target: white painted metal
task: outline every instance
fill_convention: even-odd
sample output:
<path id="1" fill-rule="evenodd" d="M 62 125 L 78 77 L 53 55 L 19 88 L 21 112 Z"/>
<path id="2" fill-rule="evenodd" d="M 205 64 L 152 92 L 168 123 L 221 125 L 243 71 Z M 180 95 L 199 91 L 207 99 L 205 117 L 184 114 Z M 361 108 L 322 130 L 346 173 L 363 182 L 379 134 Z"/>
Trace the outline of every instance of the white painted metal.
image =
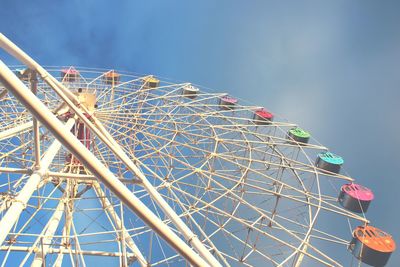
<path id="1" fill-rule="evenodd" d="M 44 231 L 45 231 L 43 236 L 39 236 L 40 242 L 41 243 L 40 247 L 36 250 L 34 259 L 31 265 L 31 267 L 39 267 L 43 266 L 43 260 L 48 252 L 51 246 L 50 244 L 51 244 L 53 237 L 62 218 L 64 211 L 66 198 L 66 194 L 64 192 L 64 195 L 57 206 L 55 211 L 47 224 L 44 229 Z"/>
<path id="2" fill-rule="evenodd" d="M 49 248 L 47 252 L 47 254 L 80 254 L 93 256 L 110 257 L 121 257 L 123 253 L 116 252 L 112 252 L 93 250 L 89 251 L 83 250 L 78 252 L 74 250 L 63 248 L 58 249 L 54 248 Z M 24 246 L 7 246 L 5 245 L 0 247 L 0 250 L 5 251 L 27 252 L 32 252 L 36 253 L 39 252 L 40 248 L 35 247 L 35 248 Z M 128 253 L 128 257 L 135 257 L 133 253 Z"/>
<path id="3" fill-rule="evenodd" d="M 48 172 L 47 175 L 51 177 L 57 177 L 71 179 L 80 179 L 83 181 L 97 180 L 95 176 L 94 175 L 86 174 L 63 173 L 57 172 Z M 134 179 L 129 179 L 119 178 L 120 181 L 127 184 L 140 184 L 141 182 L 140 180 Z M 1 169 L 0 167 L 0 171 L 1 173 Z"/>
<path id="4" fill-rule="evenodd" d="M 91 123 L 75 104 L 79 104 L 78 100 L 72 93 L 53 77 L 37 63 L 14 44 L 3 35 L 0 35 L 0 45 L 8 52 L 38 72 L 41 76 L 63 99 L 68 105 L 89 128 L 126 164 L 128 168 L 134 172 L 138 176 L 146 190 L 172 221 L 184 236 L 187 242 L 189 242 L 208 263 L 213 266 L 221 266 L 214 256 L 206 249 L 204 245 L 183 221 L 168 204 L 132 161 L 124 152 L 113 138 L 95 117 L 92 118 L 97 128 Z M 80 104 L 81 109 L 85 107 Z M 63 97 L 64 93 L 68 98 Z"/>
<path id="5" fill-rule="evenodd" d="M 128 168 L 138 177 L 144 187 L 150 195 L 181 232 L 185 237 L 186 241 L 194 247 L 198 251 L 201 256 L 205 258 L 208 263 L 212 266 L 221 266 L 217 259 L 206 249 L 204 245 L 199 239 L 190 229 L 169 205 L 160 194 L 148 180 L 143 173 L 133 162 L 109 133 L 105 129 L 101 124 L 101 123 L 94 118 L 96 125 L 106 137 L 102 141 L 106 143 L 109 148 L 116 154 L 121 161 L 125 163 Z"/>
<path id="6" fill-rule="evenodd" d="M 24 51 L 19 48 L 6 37 L 1 33 L 0 34 L 0 45 L 4 50 L 17 59 L 22 62 L 26 65 L 31 69 L 36 71 L 44 81 L 53 87 L 53 88 L 56 87 L 57 80 L 52 77 L 49 73 L 30 57 Z M 63 93 L 67 95 L 69 99 L 74 99 L 75 103 L 79 103 L 76 97 L 70 92 L 68 90 L 64 90 Z"/>
<path id="7" fill-rule="evenodd" d="M 4 99 L 3 98 L 7 95 L 8 90 L 7 92 L 7 89 L 3 89 L 0 93 L 0 101 Z"/>
<path id="8" fill-rule="evenodd" d="M 109 214 L 113 221 L 115 226 L 119 232 L 120 236 L 122 237 L 123 236 L 127 245 L 131 250 L 134 254 L 136 256 L 137 260 L 142 267 L 146 267 L 150 264 L 148 262 L 138 248 L 132 238 L 127 231 L 121 220 L 116 212 L 114 208 L 101 188 L 98 182 L 93 182 L 92 184 L 93 188 L 98 196 L 100 200 L 105 211 Z"/>
<path id="9" fill-rule="evenodd" d="M 294 267 L 300 267 L 304 258 L 304 255 L 306 255 L 302 252 L 306 252 L 308 247 L 308 243 L 310 239 L 310 237 L 309 236 L 306 240 L 305 244 L 303 245 L 301 250 L 300 250 L 296 256 L 295 260 Z"/>
<path id="10" fill-rule="evenodd" d="M 33 126 L 33 122 L 32 121 L 28 121 L 30 122 L 27 122 L 9 129 L 0 132 L 0 141 L 14 136 L 19 133 L 26 131 Z"/>
<path id="11" fill-rule="evenodd" d="M 28 179 L 24 186 L 18 194 L 5 214 L 0 222 L 0 243 L 1 245 L 4 241 L 23 210 L 34 192 L 37 188 L 40 182 L 47 170 L 52 161 L 61 147 L 61 143 L 57 140 L 55 140 L 46 152 L 43 157 L 41 166 L 38 170 L 34 171 L 32 175 Z M 74 124 L 75 120 L 72 118 L 68 120 L 65 126 L 60 123 L 60 130 L 69 132 L 69 131 Z"/>
<path id="12" fill-rule="evenodd" d="M 26 169 L 14 168 L 4 167 L 0 167 L 0 173 L 14 173 L 27 174 L 33 172 L 30 170 Z"/>
<path id="13" fill-rule="evenodd" d="M 53 114 L 8 68 L 1 60 L 0 62 L 0 80 L 4 85 L 48 130 L 52 132 L 55 137 L 75 156 L 98 178 L 133 211 L 150 227 L 152 228 L 175 249 L 192 264 L 196 266 L 206 266 L 209 265 L 184 242 L 148 208 L 137 198 L 115 177 L 113 173 L 100 162 L 72 133 L 64 130 L 61 123 Z"/>
<path id="14" fill-rule="evenodd" d="M 39 124 L 36 118 L 33 118 L 33 129 L 34 137 L 35 163 L 35 167 L 36 169 L 40 168 L 40 139 Z M 37 76 L 35 71 L 31 71 L 30 74 L 30 84 L 32 92 L 35 94 L 37 93 L 37 82 L 38 84 Z"/>
<path id="15" fill-rule="evenodd" d="M 73 216 L 73 209 L 75 198 L 74 200 L 73 194 L 74 196 L 73 184 L 67 181 L 64 191 L 66 198 L 64 210 L 64 214 L 65 220 L 64 225 L 62 231 L 62 235 L 61 244 L 59 244 L 59 252 L 57 257 L 53 265 L 55 267 L 61 267 L 63 262 L 64 254 L 62 251 L 63 249 L 67 249 L 72 252 L 70 241 L 70 232 L 72 224 Z"/>
<path id="16" fill-rule="evenodd" d="M 335 183 L 350 182 L 355 180 L 345 175 L 323 175 L 314 165 L 313 152 L 328 149 L 313 142 L 304 147 L 288 142 L 286 136 L 281 134 L 296 125 L 278 120 L 269 125 L 254 126 L 251 119 L 256 107 L 238 105 L 235 111 L 221 110 L 218 105 L 221 95 L 199 91 L 195 100 L 182 96 L 183 85 L 162 82 L 155 89 L 143 86 L 144 77 L 121 75 L 121 84 L 104 84 L 104 71 L 79 69 L 77 81 L 60 83 L 27 55 L 23 55 L 12 43 L 0 36 L 0 44 L 16 54 L 41 77 L 38 96 L 46 103 L 58 94 L 61 104 L 53 113 L 64 114 L 69 111 L 76 116 L 77 121 L 90 129 L 91 136 L 95 136 L 90 150 L 117 175 L 110 180 L 114 189 L 119 187 L 113 179 L 118 178 L 148 206 L 153 204 L 156 217 L 165 219 L 165 224 L 172 225 L 209 265 L 218 265 L 210 251 L 226 266 L 241 264 L 249 266 L 258 266 L 262 259 L 276 266 L 301 266 L 304 257 L 326 266 L 342 266 L 328 250 L 322 251 L 317 240 L 348 246 L 346 238 L 321 231 L 315 222 L 321 213 L 363 223 L 369 222 L 364 216 L 352 213 L 338 206 L 336 200 Z M 86 201 L 87 192 L 98 177 L 102 181 L 107 172 L 85 155 L 80 155 L 91 162 L 70 161 L 67 153 L 67 161 L 60 157 L 43 176 L 38 187 L 50 183 L 57 185 L 53 190 L 70 191 L 62 236 L 53 237 L 62 240 L 59 249 L 49 247 L 46 253 L 58 253 L 55 266 L 62 266 L 64 253 L 84 266 L 86 255 L 109 256 L 119 257 L 120 265 L 136 259 L 130 240 L 145 240 L 141 245 L 150 263 L 157 265 L 181 263 L 181 257 L 173 250 L 163 251 L 165 244 L 146 226 L 133 222 L 138 219 L 129 212 L 121 212 L 119 217 L 115 209 L 122 206 L 120 199 L 125 193 L 120 191 L 116 197 L 106 189 L 95 197 L 101 203 L 101 207 L 89 207 L 87 212 L 105 212 L 111 224 L 103 228 L 105 232 L 76 233 L 72 219 L 75 200 Z M 20 147 L 9 141 L 0 143 L 8 152 L 0 156 L 2 177 L 9 178 L 3 187 L 14 188 L 24 179 L 13 179 L 15 173 L 32 175 L 32 169 L 16 168 L 14 163 L 21 159 L 21 166 L 31 166 L 35 160 L 32 149 L 38 145 L 34 132 L 12 135 L 24 145 Z M 46 227 L 40 235 L 31 230 L 25 233 L 23 225 L 18 232 L 12 231 L 19 237 L 0 249 L 6 251 L 3 264 L 8 262 L 7 257 L 14 251 L 27 251 L 23 265 L 32 252 L 44 255 L 39 249 L 37 243 L 28 247 L 21 247 L 32 236 L 43 242 Z M 82 239 L 104 235 L 102 242 L 115 245 L 120 250 L 110 252 L 81 250 Z M 92 91 L 96 94 L 98 106 L 89 113 L 72 92 L 78 92 L 84 90 Z M 0 197 L 0 211 L 11 204 L 15 195 L 13 190 L 2 190 Z M 32 195 L 39 202 L 60 200 L 56 195 Z M 320 182 L 333 182 L 328 194 L 320 190 Z M 18 102 L 0 101 L 5 109 L 17 107 Z M 54 137 L 46 131 L 42 131 L 42 138 L 46 141 Z M 24 224 L 28 226 L 36 218 L 33 214 Z M 38 210 L 48 212 L 47 206 L 41 205 Z M 122 221 L 131 226 L 127 231 Z M 21 152 L 27 151 L 27 157 L 22 156 Z M 94 167 L 99 172 L 90 174 Z M 45 142 L 39 144 L 43 147 L 49 145 Z M 36 201 L 29 201 L 30 208 Z M 1 88 L 4 95 L 9 91 Z M 66 189 L 73 184 L 75 189 Z M 44 118 L 50 124 L 52 119 Z M 65 144 L 75 145 L 67 140 Z M 81 163 L 88 167 L 83 170 Z M 44 113 L 40 110 L 37 117 Z M 50 67 L 49 72 L 56 71 Z"/>

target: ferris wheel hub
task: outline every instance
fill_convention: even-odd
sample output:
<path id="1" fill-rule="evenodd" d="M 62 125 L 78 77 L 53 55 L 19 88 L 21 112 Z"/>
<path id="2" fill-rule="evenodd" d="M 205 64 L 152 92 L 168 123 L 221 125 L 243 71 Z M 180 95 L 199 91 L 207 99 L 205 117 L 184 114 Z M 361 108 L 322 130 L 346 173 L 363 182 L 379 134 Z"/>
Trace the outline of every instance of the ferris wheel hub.
<path id="1" fill-rule="evenodd" d="M 90 114 L 93 114 L 96 108 L 96 94 L 92 93 L 84 92 L 80 92 L 76 93 L 77 97 L 81 104 L 82 105 L 86 107 Z"/>

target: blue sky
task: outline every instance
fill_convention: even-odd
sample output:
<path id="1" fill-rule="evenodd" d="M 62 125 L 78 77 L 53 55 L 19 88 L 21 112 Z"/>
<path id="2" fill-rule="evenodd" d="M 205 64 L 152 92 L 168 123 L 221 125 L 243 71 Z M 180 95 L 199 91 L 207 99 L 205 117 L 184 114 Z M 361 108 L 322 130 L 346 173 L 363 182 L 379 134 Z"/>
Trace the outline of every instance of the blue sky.
<path id="1" fill-rule="evenodd" d="M 0 27 L 2 32 L 44 65 L 70 65 L 120 69 L 140 73 L 149 73 L 179 81 L 188 81 L 211 88 L 216 91 L 224 91 L 258 105 L 263 105 L 279 115 L 308 129 L 317 140 L 345 158 L 345 169 L 360 182 L 374 190 L 376 197 L 367 214 L 372 223 L 393 235 L 400 246 L 398 195 L 399 188 L 400 114 L 400 1 L 392 1 L 202 1 L 112 1 L 69 1 L 38 1 L 4 0 L 0 12 Z M 394 253 L 388 266 L 400 266 L 399 253 Z M 15 64 L 12 59 L 1 57 L 7 64 Z"/>

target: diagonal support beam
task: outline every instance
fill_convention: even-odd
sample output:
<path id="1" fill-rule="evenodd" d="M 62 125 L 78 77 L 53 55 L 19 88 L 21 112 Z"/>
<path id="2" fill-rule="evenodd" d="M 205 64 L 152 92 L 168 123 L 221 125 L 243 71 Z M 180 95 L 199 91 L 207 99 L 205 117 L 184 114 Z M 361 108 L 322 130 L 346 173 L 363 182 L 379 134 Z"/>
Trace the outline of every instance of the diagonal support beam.
<path id="1" fill-rule="evenodd" d="M 298 253 L 296 255 L 295 262 L 294 260 L 293 266 L 296 267 L 300 267 L 301 265 L 305 254 L 303 253 L 307 251 L 307 250 L 310 238 L 310 236 L 308 236 L 305 243 L 304 244 L 301 249 L 299 249 Z"/>
<path id="2" fill-rule="evenodd" d="M 51 163 L 61 147 L 61 143 L 59 141 L 55 140 L 50 147 L 49 147 L 41 161 L 42 163 L 41 167 L 32 174 L 28 179 L 24 186 L 18 194 L 5 214 L 0 222 L 0 244 L 2 244 L 6 238 L 13 226 L 15 224 L 23 210 L 25 209 L 26 205 L 41 181 Z M 69 131 L 76 121 L 71 117 L 67 122 L 65 126 L 60 123 L 60 129 L 64 131 Z"/>
<path id="3" fill-rule="evenodd" d="M 45 105 L 24 85 L 4 63 L 0 60 L 0 80 L 4 85 L 36 118 L 39 121 L 75 156 L 79 159 L 82 164 L 87 168 L 116 195 L 128 207 L 134 212 L 151 228 L 156 232 L 180 254 L 194 266 L 208 266 L 208 264 L 181 239 L 159 218 L 144 204 L 106 167 L 69 131 L 65 131 L 63 125 Z M 4 35 L 0 35 L 4 39 Z"/>
<path id="4" fill-rule="evenodd" d="M 170 219 L 183 235 L 188 243 L 192 245 L 203 258 L 212 266 L 218 267 L 222 265 L 218 261 L 210 252 L 199 239 L 176 213 L 147 178 L 144 174 L 132 161 L 126 154 L 123 150 L 115 140 L 94 116 L 93 119 L 97 126 L 105 137 L 103 141 L 117 156 L 140 180 L 142 185 L 153 199 Z"/>
<path id="5" fill-rule="evenodd" d="M 72 210 L 73 212 L 74 206 L 74 199 L 75 201 L 74 194 L 75 190 L 74 189 L 74 185 L 68 181 L 67 182 L 64 191 L 66 198 L 64 209 L 65 213 L 65 218 L 64 225 L 62 231 L 62 235 L 61 244 L 59 244 L 61 250 L 64 247 L 71 251 L 70 246 L 70 230 L 72 225 L 73 215 Z M 64 254 L 60 252 L 57 257 L 53 265 L 53 267 L 61 267 L 63 262 Z"/>
<path id="6" fill-rule="evenodd" d="M 33 122 L 31 121 L 24 123 L 9 129 L 0 132 L 0 141 L 14 136 L 19 133 L 29 130 L 33 126 Z"/>
<path id="7" fill-rule="evenodd" d="M 35 168 L 40 168 L 40 137 L 39 126 L 38 122 L 36 118 L 33 118 L 33 131 L 34 135 L 35 159 Z M 30 74 L 30 84 L 32 92 L 36 95 L 37 93 L 37 87 L 38 83 L 37 76 L 35 71 L 31 71 Z"/>
<path id="8" fill-rule="evenodd" d="M 139 249 L 134 242 L 132 238 L 127 231 L 121 220 L 115 210 L 113 206 L 108 199 L 97 181 L 96 180 L 93 184 L 93 188 L 100 199 L 103 209 L 109 214 L 115 225 L 116 229 L 120 231 L 119 235 L 123 236 L 127 245 L 130 249 L 135 255 L 140 265 L 140 266 L 145 267 L 149 266 L 149 264 Z"/>
<path id="9" fill-rule="evenodd" d="M 42 238 L 42 244 L 37 250 L 33 261 L 30 267 L 39 267 L 43 266 L 43 260 L 46 256 L 51 246 L 51 242 L 56 231 L 62 218 L 64 212 L 65 206 L 65 201 L 67 197 L 66 192 L 61 199 L 54 212 L 52 216 L 46 225 L 44 234 L 37 238 Z M 40 243 L 38 239 L 36 243 Z"/>

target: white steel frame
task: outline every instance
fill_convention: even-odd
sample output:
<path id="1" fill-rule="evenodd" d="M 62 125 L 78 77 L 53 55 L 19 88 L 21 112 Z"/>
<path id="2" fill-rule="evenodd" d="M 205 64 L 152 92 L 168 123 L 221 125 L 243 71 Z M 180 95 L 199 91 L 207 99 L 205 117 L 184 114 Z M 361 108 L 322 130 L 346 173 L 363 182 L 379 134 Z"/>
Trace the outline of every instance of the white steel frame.
<path id="1" fill-rule="evenodd" d="M 3 35 L 0 33 L 0 46 L 30 69 L 29 78 L 29 88 L 0 60 L 0 81 L 5 88 L 0 91 L 0 102 L 10 92 L 32 115 L 32 121 L 26 120 L 0 132 L 0 142 L 6 142 L 16 136 L 32 131 L 33 162 L 31 168 L 0 167 L 1 174 L 28 176 L 22 188 L 15 197 L 0 202 L 0 212 L 4 212 L 0 224 L 0 250 L 27 252 L 24 263 L 28 260 L 30 254 L 34 254 L 31 266 L 46 266 L 46 255 L 58 254 L 53 266 L 61 266 L 65 255 L 79 258 L 81 263 L 85 266 L 84 255 L 119 257 L 121 266 L 127 266 L 135 261 L 142 267 L 151 265 L 151 260 L 144 255 L 136 242 L 132 233 L 125 225 L 122 205 L 120 213 L 110 197 L 110 192 L 143 221 L 153 231 L 170 245 L 178 254 L 165 256 L 165 263 L 180 256 L 193 266 L 228 266 L 233 262 L 251 266 L 250 259 L 256 256 L 277 266 L 300 266 L 305 258 L 329 266 L 343 266 L 340 262 L 320 249 L 314 242 L 321 240 L 347 247 L 348 241 L 325 230 L 317 230 L 317 217 L 324 212 L 338 216 L 349 222 L 354 221 L 367 224 L 366 216 L 352 213 L 336 205 L 336 196 L 324 195 L 320 187 L 322 171 L 315 167 L 305 150 L 326 151 L 325 147 L 318 144 L 312 144 L 302 147 L 276 135 L 277 130 L 295 125 L 285 122 L 275 122 L 270 126 L 260 126 L 256 123 L 248 124 L 249 119 L 236 116 L 235 112 L 253 112 L 259 107 L 238 106 L 234 111 L 220 108 L 217 103 L 204 106 L 204 102 L 220 98 L 225 94 L 205 94 L 186 102 L 176 97 L 177 92 L 189 84 L 168 85 L 157 87 L 163 95 L 158 95 L 142 82 L 152 76 L 139 77 L 118 84 L 113 81 L 110 88 L 97 92 L 99 96 L 110 94 L 109 102 L 93 116 L 90 111 L 64 83 L 59 81 Z M 74 202 L 90 188 L 94 191 L 118 238 L 119 252 L 81 249 L 77 237 L 76 228 L 72 219 Z M 24 209 L 28 206 L 33 194 L 47 184 L 55 184 L 55 190 L 62 190 L 63 194 L 42 231 L 31 246 L 21 246 L 5 245 Z M 143 163 L 144 159 L 129 147 L 122 147 L 111 126 L 103 123 L 110 119 L 118 121 L 125 116 L 133 117 L 128 121 L 136 123 L 130 127 L 121 123 L 119 127 L 128 132 L 133 128 L 148 128 L 139 114 L 152 113 L 157 119 L 151 121 L 152 130 L 161 132 L 170 131 L 170 137 L 150 132 L 138 142 L 142 150 L 152 149 L 151 154 L 155 155 L 154 165 Z M 107 151 L 135 177 L 129 179 L 114 174 L 105 158 L 86 147 L 71 131 L 79 122 L 84 124 L 102 145 L 98 150 Z M 88 173 L 51 170 L 52 162 L 63 147 L 78 159 Z M 52 110 L 39 97 L 38 78 L 46 83 L 54 92 L 60 103 Z M 168 159 L 188 170 L 172 180 L 162 176 L 156 162 L 173 167 Z M 186 179 L 193 175 L 204 178 L 209 182 L 189 185 L 197 191 L 204 191 L 203 195 L 216 195 L 214 199 L 202 198 L 184 189 Z M 281 208 L 289 202 L 294 206 L 304 207 L 306 222 L 285 216 Z M 253 204 L 246 194 L 267 196 L 274 201 L 270 211 Z M 138 111 L 121 115 L 118 111 L 108 112 L 109 106 L 119 101 L 128 106 L 134 101 Z M 220 249 L 218 234 L 233 243 L 225 245 L 243 247 L 242 255 L 234 255 Z M 203 164 L 194 166 L 185 159 L 184 150 L 197 153 L 207 159 Z M 223 161 L 226 165 L 235 165 L 235 173 L 240 171 L 240 175 L 214 173 L 214 168 Z M 41 156 L 42 143 L 41 132 L 47 129 L 55 139 Z M 323 173 L 327 180 L 345 183 L 354 181 L 346 175 Z M 256 244 L 260 240 L 268 240 L 277 245 L 264 250 L 257 249 Z M 303 173 L 313 174 L 315 191 L 309 191 Z M 227 228 L 231 225 L 239 225 L 248 231 L 247 235 L 242 236 Z M 287 251 L 282 260 L 267 254 L 268 249 Z M 119 93 L 122 87 L 138 83 L 138 91 Z M 169 112 L 163 112 L 149 102 L 162 100 Z M 105 76 L 101 76 L 84 82 L 87 90 Z M 214 125 L 204 118 L 214 118 L 227 122 L 221 125 Z M 176 141 L 184 134 L 193 138 L 193 143 Z M 62 237 L 56 234 L 64 215 L 65 220 Z M 211 140 L 207 149 L 195 146 L 207 139 Z M 60 117 L 67 112 L 74 114 L 63 124 Z M 296 184 L 283 179 L 288 169 Z M 207 133 L 188 129 L 192 125 L 206 129 Z M 149 140 L 159 140 L 159 147 L 149 147 Z M 252 220 L 242 218 L 240 212 L 253 214 Z M 126 185 L 136 185 L 143 189 L 134 192 Z M 86 188 L 77 194 L 77 184 L 86 184 Z M 173 130 L 161 123 L 163 118 L 171 123 Z M 213 231 L 203 228 L 200 219 L 205 221 Z M 75 235 L 75 251 L 68 246 Z M 154 208 L 142 199 L 145 192 Z M 57 249 L 53 243 L 61 238 L 62 243 Z M 190 111 L 175 113 L 179 106 Z M 165 147 L 171 147 L 176 153 L 166 152 Z M 223 209 L 222 200 L 229 203 L 228 208 Z M 184 120 L 173 120 L 173 116 L 181 116 Z M 291 241 L 284 240 L 281 235 L 286 235 Z M 197 116 L 196 120 L 190 121 L 193 114 Z M 66 185 L 64 189 L 59 186 L 63 181 Z M 226 149 L 226 153 L 219 152 L 221 148 Z M 298 159 L 299 154 L 304 157 L 303 161 Z M 247 207 L 247 211 L 241 210 L 241 206 Z M 153 93 L 151 101 L 146 98 Z M 259 169 L 251 166 L 264 166 Z M 138 228 L 144 232 L 150 231 Z"/>

